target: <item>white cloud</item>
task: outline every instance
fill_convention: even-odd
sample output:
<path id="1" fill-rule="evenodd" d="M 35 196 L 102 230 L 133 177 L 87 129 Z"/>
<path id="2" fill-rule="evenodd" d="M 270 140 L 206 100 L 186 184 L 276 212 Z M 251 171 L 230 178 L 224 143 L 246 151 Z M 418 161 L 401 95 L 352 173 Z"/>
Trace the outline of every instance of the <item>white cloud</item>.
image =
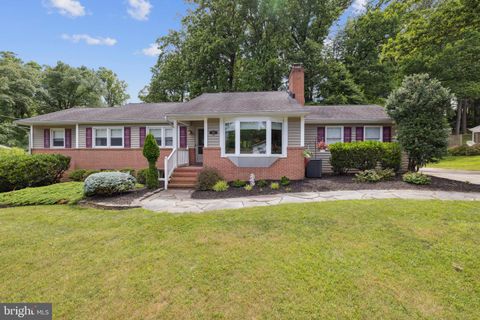
<path id="1" fill-rule="evenodd" d="M 161 51 L 156 43 L 153 43 L 147 48 L 142 49 L 142 53 L 147 56 L 158 56 L 161 52 Z"/>
<path id="2" fill-rule="evenodd" d="M 148 16 L 152 8 L 152 6 L 149 0 L 128 0 L 129 7 L 127 10 L 128 14 L 133 18 L 137 20 L 148 20 Z"/>
<path id="3" fill-rule="evenodd" d="M 93 37 L 89 35 L 85 34 L 72 34 L 74 35 L 63 34 L 62 39 L 70 41 L 74 43 L 78 43 L 82 41 L 89 45 L 101 45 L 112 46 L 116 44 L 118 40 L 108 37 L 105 38 L 101 37 Z"/>
<path id="4" fill-rule="evenodd" d="M 360 13 L 366 10 L 367 0 L 354 0 L 352 4 L 353 11 L 356 13 Z"/>
<path id="5" fill-rule="evenodd" d="M 58 12 L 63 15 L 73 17 L 83 16 L 86 14 L 85 11 L 85 7 L 77 0 L 49 0 L 48 5 L 50 7 L 56 8 Z"/>

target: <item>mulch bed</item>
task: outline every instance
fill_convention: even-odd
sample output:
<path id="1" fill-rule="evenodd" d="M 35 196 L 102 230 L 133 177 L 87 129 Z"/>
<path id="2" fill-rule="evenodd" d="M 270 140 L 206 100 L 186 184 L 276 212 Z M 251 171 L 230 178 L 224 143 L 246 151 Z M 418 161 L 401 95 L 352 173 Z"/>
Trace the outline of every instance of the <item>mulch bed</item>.
<path id="1" fill-rule="evenodd" d="M 399 189 L 420 190 L 435 190 L 465 192 L 480 192 L 480 185 L 470 184 L 462 182 L 435 177 L 431 177 L 432 183 L 429 185 L 415 185 L 406 183 L 402 181 L 402 175 L 397 175 L 394 180 L 375 183 L 361 183 L 353 180 L 354 175 L 344 175 L 340 176 L 332 175 L 326 175 L 319 179 L 306 179 L 302 181 L 292 181 L 288 188 L 282 187 L 278 190 L 273 190 L 268 186 L 261 189 L 256 187 L 251 191 L 247 191 L 242 188 L 236 188 L 231 186 L 226 192 L 202 191 L 196 191 L 192 193 L 191 197 L 195 199 L 216 199 L 263 195 L 267 195 L 283 193 L 302 192 L 329 191 L 350 190 L 395 190 Z"/>

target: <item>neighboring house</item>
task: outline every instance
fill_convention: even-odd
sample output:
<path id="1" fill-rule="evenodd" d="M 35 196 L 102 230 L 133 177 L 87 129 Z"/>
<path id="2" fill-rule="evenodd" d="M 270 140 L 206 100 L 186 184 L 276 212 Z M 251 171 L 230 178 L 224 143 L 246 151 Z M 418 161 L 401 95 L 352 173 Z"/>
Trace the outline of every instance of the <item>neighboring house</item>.
<path id="1" fill-rule="evenodd" d="M 294 180 L 304 179 L 303 149 L 307 148 L 315 152 L 317 142 L 324 141 L 329 144 L 341 141 L 346 142 L 365 140 L 391 141 L 393 123 L 381 106 L 372 105 L 330 106 L 304 106 L 304 71 L 302 66 L 294 64 L 289 79 L 289 92 L 206 93 L 186 103 L 171 103 L 131 104 L 122 107 L 106 108 L 75 108 L 17 121 L 18 125 L 30 125 L 30 149 L 32 153 L 61 153 L 72 157 L 71 169 L 97 169 L 144 168 L 148 166 L 141 150 L 146 134 L 153 133 L 161 150 L 161 157 L 158 162 L 158 168 L 163 169 L 168 181 L 176 169 L 178 174 L 174 174 L 169 186 L 190 186 L 195 181 L 186 173 L 197 168 L 177 169 L 177 167 L 200 166 L 217 168 L 227 180 L 241 179 L 246 180 L 252 172 L 258 179 L 279 179 L 282 175 Z M 316 152 L 317 157 L 323 158 L 324 171 L 330 171 L 329 152 L 322 153 Z"/>

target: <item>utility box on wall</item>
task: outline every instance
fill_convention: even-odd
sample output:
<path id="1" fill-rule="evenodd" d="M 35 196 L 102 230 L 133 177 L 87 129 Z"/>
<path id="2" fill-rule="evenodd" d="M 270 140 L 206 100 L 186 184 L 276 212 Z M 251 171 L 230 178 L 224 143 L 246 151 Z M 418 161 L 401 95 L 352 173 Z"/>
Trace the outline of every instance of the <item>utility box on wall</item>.
<path id="1" fill-rule="evenodd" d="M 321 178 L 322 174 L 322 160 L 313 160 L 313 159 L 308 162 L 306 170 L 306 177 L 309 178 Z"/>

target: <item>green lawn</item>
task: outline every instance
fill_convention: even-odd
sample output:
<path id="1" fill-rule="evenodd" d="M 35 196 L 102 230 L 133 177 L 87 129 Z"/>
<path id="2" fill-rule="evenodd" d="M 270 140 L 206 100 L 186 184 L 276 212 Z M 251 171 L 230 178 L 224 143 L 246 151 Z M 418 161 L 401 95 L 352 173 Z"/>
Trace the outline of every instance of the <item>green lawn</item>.
<path id="1" fill-rule="evenodd" d="M 480 156 L 447 156 L 442 160 L 438 163 L 429 164 L 428 167 L 437 168 L 453 169 L 460 170 L 471 170 L 480 171 Z"/>
<path id="2" fill-rule="evenodd" d="M 376 200 L 295 204 L 202 214 L 177 216 L 140 210 L 106 211 L 68 206 L 17 207 L 0 210 L 0 302 L 24 301 L 53 302 L 54 319 L 279 319 L 336 318 L 353 319 L 480 319 L 480 202 L 461 202 Z"/>
<path id="3" fill-rule="evenodd" d="M 77 202 L 83 198 L 83 182 L 68 182 L 66 183 L 60 183 L 42 187 L 28 188 L 10 192 L 0 193 L 0 205 L 17 206 L 48 204 L 65 204 L 69 203 L 72 204 Z"/>

